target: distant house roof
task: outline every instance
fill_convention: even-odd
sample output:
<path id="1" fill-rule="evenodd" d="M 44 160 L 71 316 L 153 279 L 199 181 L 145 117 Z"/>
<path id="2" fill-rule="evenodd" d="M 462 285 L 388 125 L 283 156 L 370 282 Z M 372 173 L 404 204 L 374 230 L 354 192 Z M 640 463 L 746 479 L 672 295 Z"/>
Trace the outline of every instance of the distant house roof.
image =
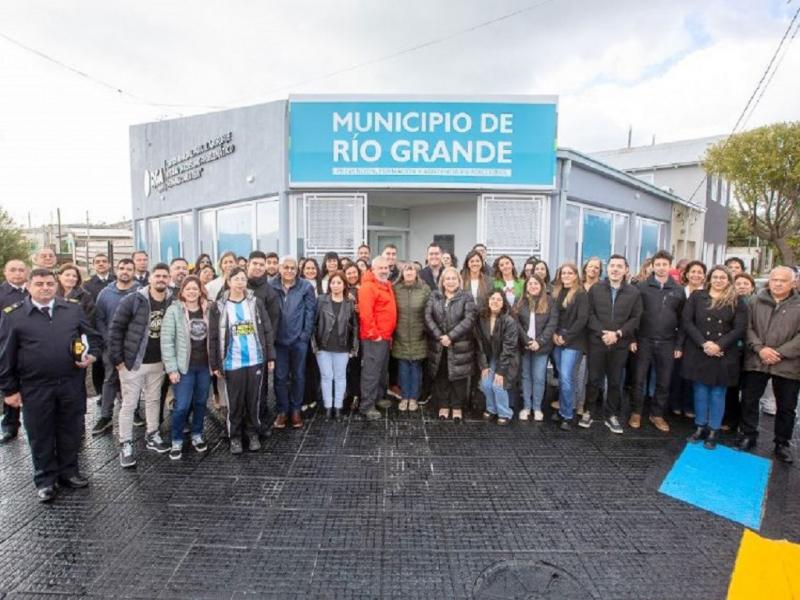
<path id="1" fill-rule="evenodd" d="M 708 148 L 712 145 L 726 138 L 725 134 L 708 137 L 642 146 L 609 150 L 590 153 L 590 156 L 615 168 L 626 171 L 651 170 L 657 168 L 697 165 L 702 161 Z"/>
<path id="2" fill-rule="evenodd" d="M 690 207 L 701 212 L 705 212 L 705 208 L 697 204 L 635 177 L 616 167 L 610 165 L 593 156 L 584 154 L 569 148 L 558 148 L 557 153 L 558 158 L 571 160 L 590 170 L 597 172 L 635 188 L 668 201 Z"/>

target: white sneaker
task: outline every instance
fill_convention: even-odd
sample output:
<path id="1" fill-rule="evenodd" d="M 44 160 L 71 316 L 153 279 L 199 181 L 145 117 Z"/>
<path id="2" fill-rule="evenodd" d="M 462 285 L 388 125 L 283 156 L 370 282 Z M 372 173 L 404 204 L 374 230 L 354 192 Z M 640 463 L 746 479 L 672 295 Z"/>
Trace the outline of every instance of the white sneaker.
<path id="1" fill-rule="evenodd" d="M 408 409 L 409 400 L 404 399 L 399 402 L 398 409 L 401 412 L 406 412 Z"/>
<path id="2" fill-rule="evenodd" d="M 519 413 L 518 418 L 522 421 L 527 421 L 529 418 L 530 414 L 530 410 L 526 409 L 522 409 Z"/>
<path id="3" fill-rule="evenodd" d="M 543 411 L 539 410 L 535 410 L 534 413 L 534 421 L 539 422 L 543 421 L 544 417 Z"/>
<path id="4" fill-rule="evenodd" d="M 410 412 L 414 412 L 418 410 L 419 408 L 418 403 L 416 400 L 412 399 L 408 401 L 408 411 Z"/>

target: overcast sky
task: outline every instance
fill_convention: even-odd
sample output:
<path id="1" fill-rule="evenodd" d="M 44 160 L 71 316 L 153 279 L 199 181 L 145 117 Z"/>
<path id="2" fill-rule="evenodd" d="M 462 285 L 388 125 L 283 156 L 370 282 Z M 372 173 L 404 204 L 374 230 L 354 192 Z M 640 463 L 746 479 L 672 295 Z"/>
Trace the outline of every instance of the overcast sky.
<path id="1" fill-rule="evenodd" d="M 635 145 L 705 136 L 729 132 L 769 61 L 800 0 L 501 0 L 309 1 L 191 1 L 4 0 L 0 6 L 0 202 L 21 224 L 49 222 L 58 206 L 64 222 L 85 221 L 87 209 L 93 221 L 114 221 L 131 215 L 128 134 L 131 124 L 284 98 L 290 93 L 549 94 L 559 95 L 559 145 L 589 151 L 625 146 L 629 124 Z M 776 121 L 800 119 L 800 40 L 795 40 L 782 58 L 780 68 L 747 124 L 748 128 Z M 42 54 L 82 72 L 87 78 L 47 59 Z"/>

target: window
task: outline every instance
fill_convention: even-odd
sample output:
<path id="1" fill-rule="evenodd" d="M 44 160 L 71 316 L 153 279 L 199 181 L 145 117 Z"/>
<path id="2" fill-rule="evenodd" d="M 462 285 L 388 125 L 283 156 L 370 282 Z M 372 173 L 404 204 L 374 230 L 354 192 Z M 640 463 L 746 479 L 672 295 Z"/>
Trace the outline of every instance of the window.
<path id="1" fill-rule="evenodd" d="M 220 254 L 227 251 L 233 251 L 239 256 L 248 256 L 253 248 L 253 231 L 254 225 L 253 206 L 251 203 L 218 210 L 216 214 L 217 228 L 218 249 Z"/>
<path id="2" fill-rule="evenodd" d="M 215 225 L 215 209 L 200 211 L 198 215 L 198 256 L 202 253 L 210 255 L 215 265 L 218 258 L 217 248 L 215 242 L 216 238 Z"/>
<path id="3" fill-rule="evenodd" d="M 147 246 L 146 241 L 146 235 L 145 220 L 137 220 L 135 227 L 135 246 L 137 250 L 146 250 Z"/>
<path id="4" fill-rule="evenodd" d="M 639 247 L 637 268 L 648 258 L 652 256 L 655 252 L 664 247 L 666 226 L 663 222 L 637 217 L 639 238 Z"/>
<path id="5" fill-rule="evenodd" d="M 172 259 L 181 255 L 181 220 L 177 217 L 171 217 L 169 218 L 163 218 L 158 220 L 159 236 L 159 255 L 162 262 L 169 263 Z"/>
<path id="6" fill-rule="evenodd" d="M 627 257 L 628 249 L 629 216 L 624 214 L 614 214 L 614 231 L 613 254 L 620 254 Z"/>
<path id="7" fill-rule="evenodd" d="M 565 213 L 566 215 L 563 231 L 564 235 L 564 260 L 579 263 L 580 230 L 581 210 L 579 206 L 571 204 L 567 204 Z"/>
<path id="8" fill-rule="evenodd" d="M 256 204 L 256 249 L 266 252 L 278 252 L 279 246 L 279 230 L 280 226 L 279 215 L 279 201 L 276 199 L 271 201 L 260 202 Z"/>
<path id="9" fill-rule="evenodd" d="M 194 223 L 193 214 L 190 212 L 181 215 L 181 221 L 180 225 L 181 229 L 180 235 L 181 243 L 181 254 L 187 261 L 191 263 L 196 255 L 194 245 Z"/>
<path id="10" fill-rule="evenodd" d="M 298 247 L 303 249 L 302 256 L 321 256 L 330 251 L 345 254 L 355 253 L 357 247 L 364 238 L 367 200 L 366 194 L 339 193 L 326 193 L 322 194 L 303 194 L 302 230 L 298 232 Z"/>
<path id="11" fill-rule="evenodd" d="M 562 228 L 565 237 L 564 260 L 574 261 L 580 265 L 590 257 L 597 256 L 605 263 L 611 254 L 616 253 L 628 256 L 630 252 L 629 235 L 628 235 L 630 219 L 629 215 L 569 202 L 566 207 L 566 218 Z"/>
<path id="12" fill-rule="evenodd" d="M 508 255 L 515 259 L 526 259 L 531 255 L 542 256 L 545 248 L 543 224 L 545 205 L 545 196 L 535 196 L 504 194 L 491 195 L 481 195 L 479 215 L 479 239 L 485 241 L 488 256 Z"/>

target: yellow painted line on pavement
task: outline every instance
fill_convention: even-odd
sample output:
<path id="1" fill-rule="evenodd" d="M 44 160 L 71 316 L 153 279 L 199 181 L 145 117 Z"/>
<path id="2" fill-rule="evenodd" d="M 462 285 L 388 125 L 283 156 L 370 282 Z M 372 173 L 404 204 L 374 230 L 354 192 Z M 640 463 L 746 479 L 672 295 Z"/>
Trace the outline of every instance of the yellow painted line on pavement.
<path id="1" fill-rule="evenodd" d="M 800 544 L 791 543 L 785 540 L 770 540 L 762 537 L 747 528 L 743 534 L 728 592 L 727 600 L 751 600 L 758 599 L 781 600 L 800 600 Z"/>

